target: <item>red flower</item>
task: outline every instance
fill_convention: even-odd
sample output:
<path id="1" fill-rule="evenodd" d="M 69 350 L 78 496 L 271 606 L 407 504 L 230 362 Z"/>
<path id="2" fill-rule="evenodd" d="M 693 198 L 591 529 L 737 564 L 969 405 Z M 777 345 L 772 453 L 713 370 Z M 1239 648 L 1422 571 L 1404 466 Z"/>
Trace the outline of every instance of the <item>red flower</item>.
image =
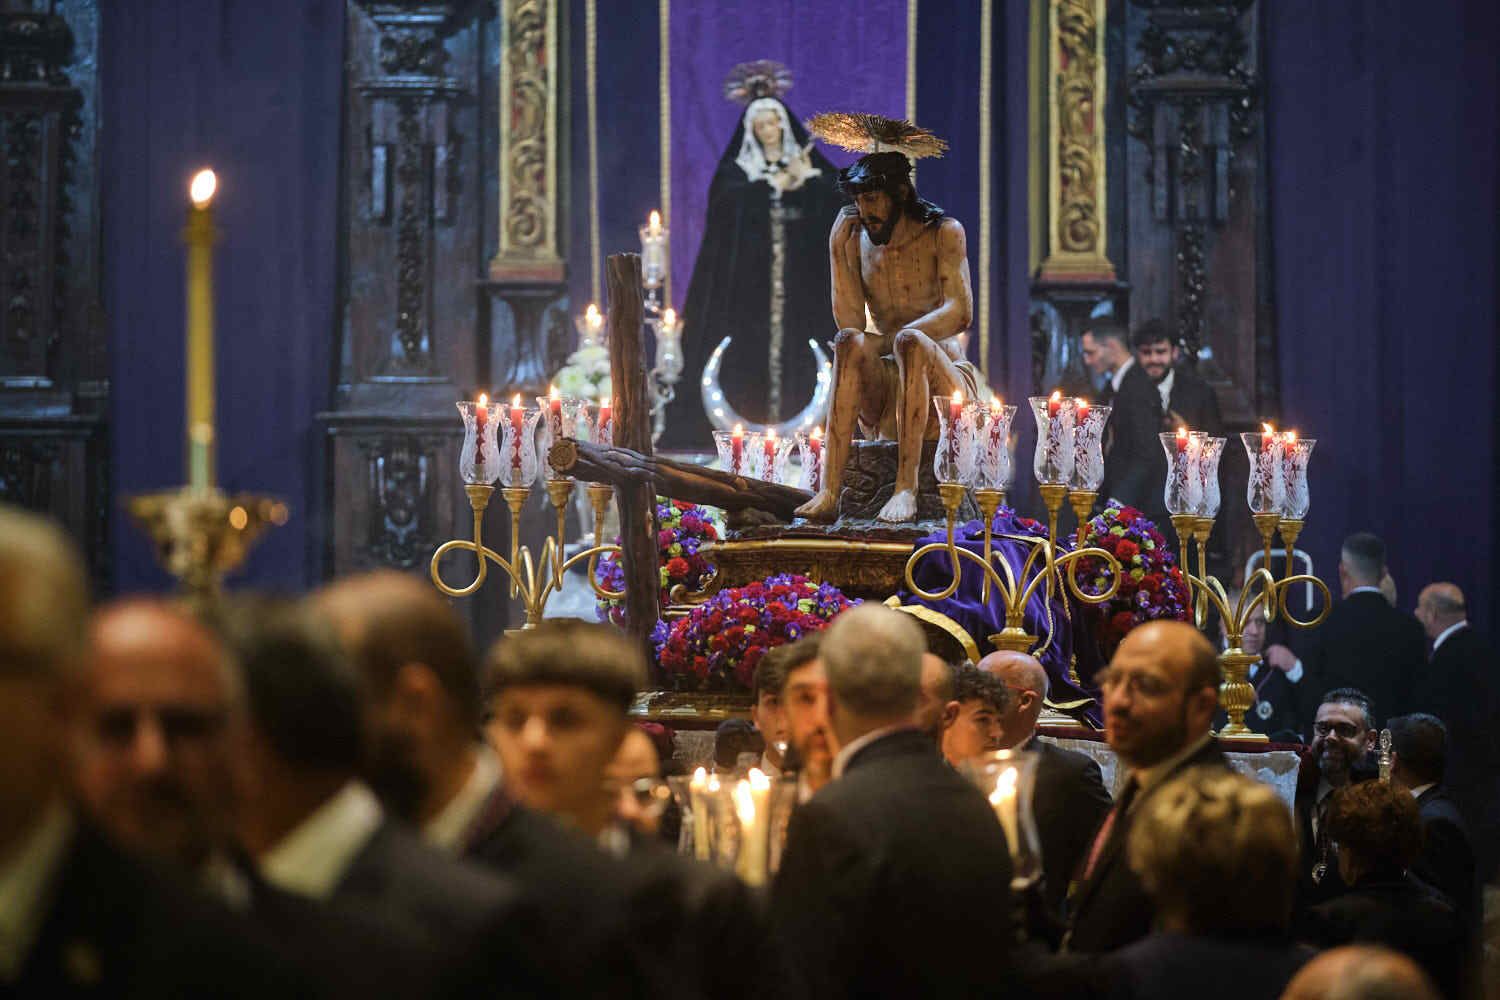
<path id="1" fill-rule="evenodd" d="M 673 579 L 684 579 L 691 571 L 691 567 L 685 559 L 676 556 L 667 562 L 666 567 L 669 577 Z"/>
<path id="2" fill-rule="evenodd" d="M 1121 539 L 1116 546 L 1113 553 L 1121 563 L 1127 563 L 1141 552 L 1138 543 L 1125 539 Z"/>
<path id="3" fill-rule="evenodd" d="M 1132 628 L 1134 624 L 1133 615 L 1129 612 L 1118 612 L 1109 618 L 1109 627 L 1112 632 L 1121 637 Z"/>

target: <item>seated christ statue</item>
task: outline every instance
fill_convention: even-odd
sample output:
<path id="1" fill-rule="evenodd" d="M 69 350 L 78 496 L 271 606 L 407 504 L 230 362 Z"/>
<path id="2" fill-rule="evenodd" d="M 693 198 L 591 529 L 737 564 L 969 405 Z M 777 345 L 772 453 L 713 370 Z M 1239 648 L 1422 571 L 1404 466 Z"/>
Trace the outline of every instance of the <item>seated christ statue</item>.
<path id="1" fill-rule="evenodd" d="M 865 148 L 877 143 L 886 149 L 865 156 L 839 174 L 840 189 L 854 201 L 836 216 L 830 238 L 832 305 L 838 327 L 823 488 L 796 513 L 813 521 L 835 520 L 843 475 L 856 426 L 867 439 L 897 440 L 898 463 L 893 495 L 877 515 L 880 521 L 901 523 L 916 519 L 918 468 L 924 441 L 938 436 L 939 426 L 931 399 L 960 390 L 967 401 L 978 398 L 978 372 L 964 357 L 957 337 L 970 325 L 973 309 L 963 225 L 916 194 L 907 153 L 927 156 L 944 148 L 941 141 L 907 123 L 863 115 L 821 115 L 808 122 L 815 133 L 835 144 Z"/>

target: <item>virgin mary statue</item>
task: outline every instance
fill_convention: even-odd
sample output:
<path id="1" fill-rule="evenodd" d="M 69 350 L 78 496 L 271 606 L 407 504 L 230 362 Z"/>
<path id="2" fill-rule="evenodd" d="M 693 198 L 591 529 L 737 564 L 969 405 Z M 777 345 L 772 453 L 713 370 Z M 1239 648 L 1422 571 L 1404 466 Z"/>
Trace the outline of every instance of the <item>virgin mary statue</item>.
<path id="1" fill-rule="evenodd" d="M 719 386 L 730 409 L 748 422 L 774 424 L 789 419 L 810 402 L 819 367 L 807 341 L 825 341 L 835 333 L 830 306 L 829 231 L 842 200 L 836 189 L 836 168 L 817 150 L 801 122 L 793 116 L 780 96 L 791 84 L 790 74 L 776 63 L 764 61 L 736 66 L 725 83 L 725 96 L 746 105 L 711 182 L 705 230 L 693 270 L 683 311 L 684 372 L 664 433 L 666 447 L 711 449 L 711 429 L 699 389 L 706 360 L 725 336 L 732 338 L 719 370 Z"/>

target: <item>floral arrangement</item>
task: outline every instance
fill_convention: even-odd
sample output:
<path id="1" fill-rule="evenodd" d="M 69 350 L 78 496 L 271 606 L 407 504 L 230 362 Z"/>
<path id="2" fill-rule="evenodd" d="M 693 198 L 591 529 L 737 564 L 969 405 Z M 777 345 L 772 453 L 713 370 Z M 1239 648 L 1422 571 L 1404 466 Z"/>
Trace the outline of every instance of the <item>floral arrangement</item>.
<path id="1" fill-rule="evenodd" d="M 1115 596 L 1105 604 L 1087 607 L 1104 658 L 1107 662 L 1130 629 L 1148 621 L 1164 619 L 1187 620 L 1190 604 L 1186 583 L 1164 536 L 1142 512 L 1112 498 L 1102 514 L 1091 519 L 1085 545 L 1106 550 L 1119 562 L 1125 575 Z M 1091 593 L 1099 593 L 1109 588 L 1112 572 L 1102 559 L 1092 558 L 1079 560 L 1075 572 L 1079 587 Z"/>
<path id="2" fill-rule="evenodd" d="M 659 663 L 668 683 L 679 690 L 750 692 L 756 666 L 767 650 L 796 640 L 806 633 L 822 629 L 835 616 L 855 603 L 830 584 L 814 584 L 802 575 L 781 574 L 741 587 L 720 592 L 685 618 L 658 624 L 652 635 Z"/>
<path id="3" fill-rule="evenodd" d="M 610 361 L 607 347 L 601 344 L 581 346 L 571 354 L 554 379 L 559 392 L 563 396 L 593 401 L 612 393 Z"/>
<path id="4" fill-rule="evenodd" d="M 718 540 L 719 531 L 710 508 L 658 496 L 657 508 L 661 601 L 663 607 L 670 602 L 670 591 L 679 583 L 689 591 L 699 591 L 713 572 L 713 567 L 698 550 L 704 542 Z M 596 575 L 601 587 L 618 592 L 625 587 L 624 567 L 616 555 L 610 554 L 600 559 Z M 597 608 L 599 619 L 623 627 L 625 611 L 622 599 L 608 600 L 600 599 Z"/>

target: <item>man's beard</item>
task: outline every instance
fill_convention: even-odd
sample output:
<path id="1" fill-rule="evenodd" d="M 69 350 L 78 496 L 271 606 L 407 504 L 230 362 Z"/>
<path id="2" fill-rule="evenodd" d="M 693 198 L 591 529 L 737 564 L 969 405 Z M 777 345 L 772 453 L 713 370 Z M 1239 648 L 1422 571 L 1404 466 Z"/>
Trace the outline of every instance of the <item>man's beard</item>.
<path id="1" fill-rule="evenodd" d="M 876 229 L 862 216 L 861 222 L 868 237 L 873 245 L 880 246 L 886 245 L 892 237 L 896 224 L 899 219 L 899 210 L 895 212 Z"/>
<path id="2" fill-rule="evenodd" d="M 1351 768 L 1354 762 L 1342 747 L 1325 744 L 1319 752 L 1318 762 L 1321 775 L 1332 784 L 1340 785 L 1348 782 Z"/>
<path id="3" fill-rule="evenodd" d="M 412 749 L 404 738 L 392 734 L 375 738 L 365 769 L 366 780 L 389 813 L 412 823 L 417 820 L 428 791 L 428 784 L 425 776 L 415 763 Z"/>

